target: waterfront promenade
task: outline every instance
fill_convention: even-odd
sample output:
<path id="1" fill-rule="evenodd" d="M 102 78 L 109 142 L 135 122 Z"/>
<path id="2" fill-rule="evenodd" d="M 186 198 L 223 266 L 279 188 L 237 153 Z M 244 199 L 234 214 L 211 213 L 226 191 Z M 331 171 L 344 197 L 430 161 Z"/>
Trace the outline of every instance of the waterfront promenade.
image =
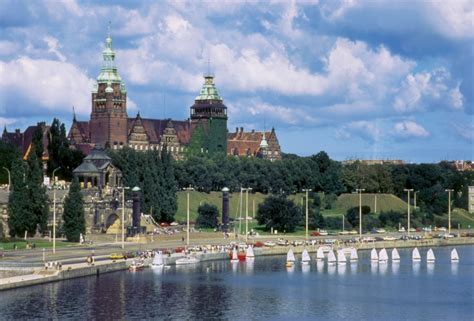
<path id="1" fill-rule="evenodd" d="M 51 269 L 45 270 L 41 254 L 41 250 L 8 252 L 6 258 L 0 260 L 0 269 L 4 271 L 21 271 L 21 275 L 0 278 L 0 290 L 5 290 L 15 288 L 93 275 L 99 275 L 104 273 L 128 269 L 133 259 L 110 260 L 110 253 L 122 252 L 119 243 L 103 243 L 93 247 L 81 246 L 59 249 L 55 256 L 47 255 L 46 261 L 53 260 L 62 264 L 61 270 Z M 366 250 L 374 248 L 389 248 L 430 247 L 464 245 L 474 244 L 474 238 L 470 237 L 455 237 L 457 238 L 443 239 L 400 240 L 390 241 L 366 242 L 349 244 L 345 245 L 342 240 L 336 242 L 335 247 L 353 246 L 360 250 Z M 182 241 L 176 237 L 172 238 L 156 239 L 152 242 L 139 244 L 131 243 L 126 243 L 126 251 L 141 251 L 157 249 L 172 249 L 183 246 Z M 314 238 L 316 245 L 296 246 L 280 246 L 255 248 L 255 256 L 284 255 L 291 247 L 297 255 L 305 248 L 310 252 L 314 252 L 323 242 L 324 238 Z M 215 233 L 203 233 L 199 238 L 194 240 L 192 246 L 205 245 L 227 245 L 237 240 L 234 239 L 222 239 Z M 209 251 L 205 253 L 201 252 L 197 254 L 200 261 L 223 260 L 229 259 L 227 252 Z M 173 265 L 178 258 L 183 257 L 183 253 L 174 253 L 165 258 L 165 264 Z M 274 236 L 250 239 L 249 244 L 258 241 L 263 242 L 269 240 L 275 240 Z M 96 261 L 93 265 L 87 264 L 84 259 L 93 253 Z M 301 240 L 301 237 L 285 237 L 289 240 L 296 239 Z"/>

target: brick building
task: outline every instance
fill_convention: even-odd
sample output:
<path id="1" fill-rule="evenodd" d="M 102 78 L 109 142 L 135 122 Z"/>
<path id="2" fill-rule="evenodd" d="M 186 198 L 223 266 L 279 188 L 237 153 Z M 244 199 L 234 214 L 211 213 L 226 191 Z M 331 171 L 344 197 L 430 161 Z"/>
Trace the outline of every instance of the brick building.
<path id="1" fill-rule="evenodd" d="M 80 121 L 74 116 L 68 136 L 72 146 L 83 151 L 87 156 L 91 151 L 93 146 L 98 144 L 113 149 L 120 149 L 127 146 L 136 150 L 160 150 L 165 147 L 172 153 L 175 158 L 181 158 L 185 152 L 201 153 L 225 153 L 229 155 L 267 158 L 272 160 L 281 159 L 281 151 L 275 131 L 267 132 L 243 132 L 243 128 L 235 133 L 227 133 L 227 108 L 215 85 L 213 76 L 208 75 L 204 77 L 204 83 L 199 94 L 190 108 L 190 117 L 186 120 L 156 119 L 142 118 L 139 112 L 135 117 L 130 118 L 127 113 L 127 91 L 115 64 L 115 53 L 112 47 L 112 39 L 109 34 L 106 40 L 101 71 L 93 88 L 91 96 L 92 108 L 89 121 Z"/>

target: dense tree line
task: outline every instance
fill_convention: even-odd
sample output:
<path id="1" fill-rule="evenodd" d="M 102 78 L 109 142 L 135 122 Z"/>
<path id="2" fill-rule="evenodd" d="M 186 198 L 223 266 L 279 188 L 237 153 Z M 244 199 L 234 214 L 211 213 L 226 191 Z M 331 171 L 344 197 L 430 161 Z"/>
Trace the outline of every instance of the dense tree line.
<path id="1" fill-rule="evenodd" d="M 141 191 L 141 208 L 143 213 L 151 213 L 154 219 L 160 222 L 172 222 L 177 209 L 177 191 L 178 185 L 175 179 L 175 162 L 170 154 L 164 148 L 161 152 L 155 151 L 140 152 L 129 148 L 125 148 L 118 151 L 109 150 L 109 154 L 112 158 L 114 163 L 122 172 L 123 185 L 132 188 L 136 186 L 140 187 Z M 131 193 L 128 189 L 127 193 Z M 131 195 L 126 196 L 131 198 Z"/>
<path id="2" fill-rule="evenodd" d="M 36 150 L 34 144 L 28 160 L 25 164 L 19 156 L 13 159 L 11 167 L 11 192 L 9 195 L 9 203 L 8 205 L 10 236 L 24 236 L 25 231 L 31 236 L 37 232 L 44 233 L 47 231 L 48 207 L 48 201 L 45 188 L 43 184 L 42 161 L 38 159 Z"/>

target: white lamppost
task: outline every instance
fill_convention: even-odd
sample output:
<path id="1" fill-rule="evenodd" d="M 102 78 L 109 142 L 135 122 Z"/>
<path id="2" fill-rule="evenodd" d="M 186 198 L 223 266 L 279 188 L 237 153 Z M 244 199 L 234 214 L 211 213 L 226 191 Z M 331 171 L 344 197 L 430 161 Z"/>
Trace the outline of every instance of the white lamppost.
<path id="1" fill-rule="evenodd" d="M 362 197 L 362 192 L 366 190 L 364 189 L 356 189 L 356 192 L 359 193 L 359 237 L 361 241 L 362 239 L 362 201 L 361 203 Z"/>
<path id="2" fill-rule="evenodd" d="M 451 189 L 447 189 L 444 191 L 448 192 L 448 234 L 451 234 L 451 193 L 455 190 Z"/>
<path id="3" fill-rule="evenodd" d="M 417 207 L 417 193 L 420 191 L 415 191 L 414 194 L 414 208 L 416 211 Z"/>
<path id="4" fill-rule="evenodd" d="M 307 242 L 309 238 L 308 231 L 308 226 L 309 220 L 308 215 L 309 217 L 308 204 L 308 193 L 313 190 L 311 189 L 303 189 L 302 191 L 306 193 L 305 197 L 306 197 L 305 215 L 305 234 L 306 240 Z"/>
<path id="5" fill-rule="evenodd" d="M 55 172 L 61 168 L 59 167 L 55 169 L 54 169 L 52 173 L 53 183 L 53 254 L 55 254 L 56 246 L 56 183 Z"/>
<path id="6" fill-rule="evenodd" d="M 125 190 L 131 189 L 128 187 L 121 187 L 122 191 L 122 223 L 121 221 L 122 228 L 121 232 L 122 236 L 121 248 L 124 249 L 125 245 Z"/>
<path id="7" fill-rule="evenodd" d="M 407 206 L 408 222 L 407 224 L 408 228 L 408 235 L 410 235 L 410 192 L 414 191 L 412 190 L 414 189 L 404 189 L 404 191 L 406 191 L 408 195 L 407 202 Z"/>
<path id="8" fill-rule="evenodd" d="M 250 190 L 251 192 L 252 188 L 248 187 L 246 189 L 245 187 L 246 195 L 246 209 L 245 226 L 245 230 L 246 234 L 245 237 L 246 243 L 248 240 L 248 198 L 249 192 Z"/>
<path id="9" fill-rule="evenodd" d="M 10 170 L 8 168 L 4 167 L 3 168 L 6 172 L 7 170 L 8 176 L 8 187 L 7 191 L 9 192 L 10 191 L 11 181 L 11 177 Z"/>
<path id="10" fill-rule="evenodd" d="M 190 191 L 194 190 L 194 188 L 190 187 L 186 188 L 183 189 L 187 191 L 187 230 L 186 228 L 187 236 L 187 246 L 189 247 L 190 229 L 190 194 L 189 196 Z"/>

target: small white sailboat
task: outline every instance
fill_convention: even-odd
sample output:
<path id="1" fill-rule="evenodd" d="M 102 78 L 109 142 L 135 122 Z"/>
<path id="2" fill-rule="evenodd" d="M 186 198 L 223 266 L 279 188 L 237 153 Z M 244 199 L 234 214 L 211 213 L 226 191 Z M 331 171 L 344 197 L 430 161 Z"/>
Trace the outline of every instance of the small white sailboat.
<path id="1" fill-rule="evenodd" d="M 433 250 L 430 248 L 427 253 L 427 262 L 430 263 L 434 263 L 435 261 L 435 256 Z"/>
<path id="2" fill-rule="evenodd" d="M 294 263 L 296 260 L 292 249 L 290 249 L 287 254 L 286 266 L 288 267 L 292 267 L 294 264 Z"/>
<path id="3" fill-rule="evenodd" d="M 328 264 L 332 264 L 331 265 L 335 264 L 337 260 L 336 259 L 336 255 L 335 257 L 334 250 L 333 252 L 332 250 L 328 252 Z"/>
<path id="4" fill-rule="evenodd" d="M 351 248 L 350 257 L 350 262 L 356 262 L 358 261 L 358 257 L 357 250 L 356 248 Z"/>
<path id="5" fill-rule="evenodd" d="M 412 253 L 412 261 L 417 262 L 421 261 L 421 256 L 418 249 L 415 247 Z"/>
<path id="6" fill-rule="evenodd" d="M 375 248 L 374 247 L 371 251 L 371 261 L 374 262 L 378 262 L 378 256 L 377 252 Z"/>
<path id="7" fill-rule="evenodd" d="M 319 247 L 317 250 L 317 252 L 316 257 L 317 261 L 321 261 L 324 260 L 324 252 L 322 247 Z"/>
<path id="8" fill-rule="evenodd" d="M 164 262 L 163 255 L 161 251 L 157 252 L 155 252 L 155 255 L 152 262 L 151 267 L 152 268 L 154 269 L 159 268 L 163 268 L 164 264 Z"/>
<path id="9" fill-rule="evenodd" d="M 249 244 L 246 250 L 246 260 L 253 260 L 255 259 L 254 250 L 253 252 L 253 247 L 250 245 Z"/>
<path id="10" fill-rule="evenodd" d="M 392 251 L 391 255 L 392 259 L 393 262 L 397 262 L 400 261 L 400 256 L 398 251 L 395 247 Z"/>
<path id="11" fill-rule="evenodd" d="M 337 251 L 337 261 L 339 265 L 345 265 L 346 263 L 346 257 L 343 250 L 341 250 L 341 249 Z"/>
<path id="12" fill-rule="evenodd" d="M 451 252 L 451 262 L 455 262 L 453 263 L 459 262 L 459 256 L 457 250 L 454 248 Z"/>
<path id="13" fill-rule="evenodd" d="M 231 263 L 232 262 L 237 262 L 239 261 L 238 257 L 238 253 L 236 248 L 234 247 L 232 251 Z"/>
<path id="14" fill-rule="evenodd" d="M 302 261 L 301 261 L 303 265 L 306 265 L 310 263 L 311 259 L 307 250 L 305 248 L 302 253 Z"/>
<path id="15" fill-rule="evenodd" d="M 388 256 L 387 252 L 385 248 L 382 248 L 382 250 L 380 250 L 379 255 L 379 263 L 387 263 L 388 261 Z"/>

